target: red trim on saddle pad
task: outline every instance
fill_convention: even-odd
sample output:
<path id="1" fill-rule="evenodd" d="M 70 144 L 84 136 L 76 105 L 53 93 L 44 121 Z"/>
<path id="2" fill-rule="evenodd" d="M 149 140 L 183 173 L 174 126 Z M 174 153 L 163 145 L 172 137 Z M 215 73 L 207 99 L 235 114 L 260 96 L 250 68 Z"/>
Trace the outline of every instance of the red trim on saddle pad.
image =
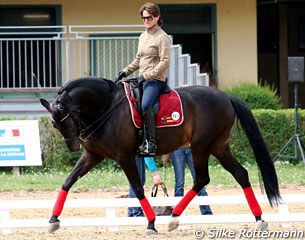
<path id="1" fill-rule="evenodd" d="M 183 122 L 184 118 L 181 100 L 179 94 L 174 90 L 172 90 L 168 93 L 164 94 L 160 94 L 159 99 L 159 109 L 156 115 L 156 128 L 169 127 L 173 127 L 181 125 Z M 127 96 L 130 108 L 133 123 L 134 123 L 135 127 L 139 128 L 143 125 L 141 117 L 139 113 L 135 108 L 134 103 L 138 100 L 134 98 L 130 94 L 129 84 L 124 83 L 124 89 Z"/>

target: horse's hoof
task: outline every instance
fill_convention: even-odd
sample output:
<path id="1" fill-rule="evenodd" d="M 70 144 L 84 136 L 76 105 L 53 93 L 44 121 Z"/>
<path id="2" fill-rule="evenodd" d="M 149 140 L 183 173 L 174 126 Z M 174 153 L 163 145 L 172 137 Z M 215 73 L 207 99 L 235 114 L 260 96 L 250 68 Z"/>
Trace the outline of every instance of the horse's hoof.
<path id="1" fill-rule="evenodd" d="M 60 222 L 58 221 L 51 223 L 50 224 L 48 228 L 48 232 L 50 233 L 53 233 L 54 232 L 60 228 Z"/>
<path id="2" fill-rule="evenodd" d="M 152 229 L 146 229 L 145 234 L 143 235 L 148 236 L 153 235 L 157 235 L 158 233 L 156 230 Z"/>
<path id="3" fill-rule="evenodd" d="M 256 222 L 257 224 L 257 229 L 263 231 L 267 229 L 268 225 L 268 223 L 263 220 L 260 220 Z"/>
<path id="4" fill-rule="evenodd" d="M 178 217 L 171 217 L 170 221 L 168 223 L 168 231 L 172 231 L 178 228 L 179 224 L 179 222 Z"/>

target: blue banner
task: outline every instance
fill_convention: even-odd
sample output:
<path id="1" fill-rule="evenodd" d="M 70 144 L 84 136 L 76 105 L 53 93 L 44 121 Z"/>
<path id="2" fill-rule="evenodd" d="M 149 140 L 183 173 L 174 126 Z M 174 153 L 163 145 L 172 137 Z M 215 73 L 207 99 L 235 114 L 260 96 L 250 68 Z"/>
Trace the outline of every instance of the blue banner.
<path id="1" fill-rule="evenodd" d="M 24 145 L 0 145 L 0 161 L 7 160 L 26 160 L 25 149 Z"/>

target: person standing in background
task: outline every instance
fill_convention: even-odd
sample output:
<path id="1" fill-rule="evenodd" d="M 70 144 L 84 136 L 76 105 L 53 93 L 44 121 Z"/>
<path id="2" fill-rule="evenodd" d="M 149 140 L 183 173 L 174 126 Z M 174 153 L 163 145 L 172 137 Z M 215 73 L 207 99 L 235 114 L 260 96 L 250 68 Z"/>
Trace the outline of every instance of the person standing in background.
<path id="1" fill-rule="evenodd" d="M 176 150 L 169 154 L 162 155 L 162 162 L 164 166 L 166 165 L 169 159 L 169 157 L 172 161 L 173 166 L 175 175 L 175 185 L 174 196 L 184 196 L 185 174 L 185 165 L 187 164 L 189 167 L 193 180 L 195 179 L 195 173 L 192 155 L 190 144 L 187 145 L 182 147 Z M 213 214 L 211 209 L 209 205 L 200 205 L 199 207 L 202 215 L 211 215 Z M 197 195 L 200 196 L 208 196 L 207 192 L 206 191 L 203 187 Z"/>

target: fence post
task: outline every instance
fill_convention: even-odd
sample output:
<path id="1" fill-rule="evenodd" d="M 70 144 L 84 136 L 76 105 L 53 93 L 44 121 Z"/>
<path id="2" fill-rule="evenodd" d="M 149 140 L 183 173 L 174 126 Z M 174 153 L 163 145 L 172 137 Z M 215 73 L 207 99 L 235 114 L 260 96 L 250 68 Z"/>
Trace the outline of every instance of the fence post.
<path id="1" fill-rule="evenodd" d="M 20 176 L 20 167 L 18 166 L 13 166 L 12 172 L 14 176 Z"/>
<path id="2" fill-rule="evenodd" d="M 4 223 L 7 223 L 8 222 L 10 217 L 9 216 L 9 209 L 0 209 L 0 229 L 2 234 L 7 234 L 5 235 L 11 234 L 12 234 L 12 233 L 11 229 L 5 228 L 3 228 Z"/>
<path id="3" fill-rule="evenodd" d="M 107 214 L 105 214 L 107 219 L 109 219 L 109 221 L 115 222 L 116 220 L 116 212 L 115 208 L 111 207 L 111 208 L 109 207 L 105 209 L 105 213 Z M 107 227 L 108 231 L 118 231 L 118 227 L 116 226 L 109 226 Z"/>
<path id="4" fill-rule="evenodd" d="M 68 39 L 66 42 L 66 52 L 65 50 L 66 54 L 66 81 L 63 81 L 63 83 L 69 80 L 70 80 L 70 42 Z"/>

